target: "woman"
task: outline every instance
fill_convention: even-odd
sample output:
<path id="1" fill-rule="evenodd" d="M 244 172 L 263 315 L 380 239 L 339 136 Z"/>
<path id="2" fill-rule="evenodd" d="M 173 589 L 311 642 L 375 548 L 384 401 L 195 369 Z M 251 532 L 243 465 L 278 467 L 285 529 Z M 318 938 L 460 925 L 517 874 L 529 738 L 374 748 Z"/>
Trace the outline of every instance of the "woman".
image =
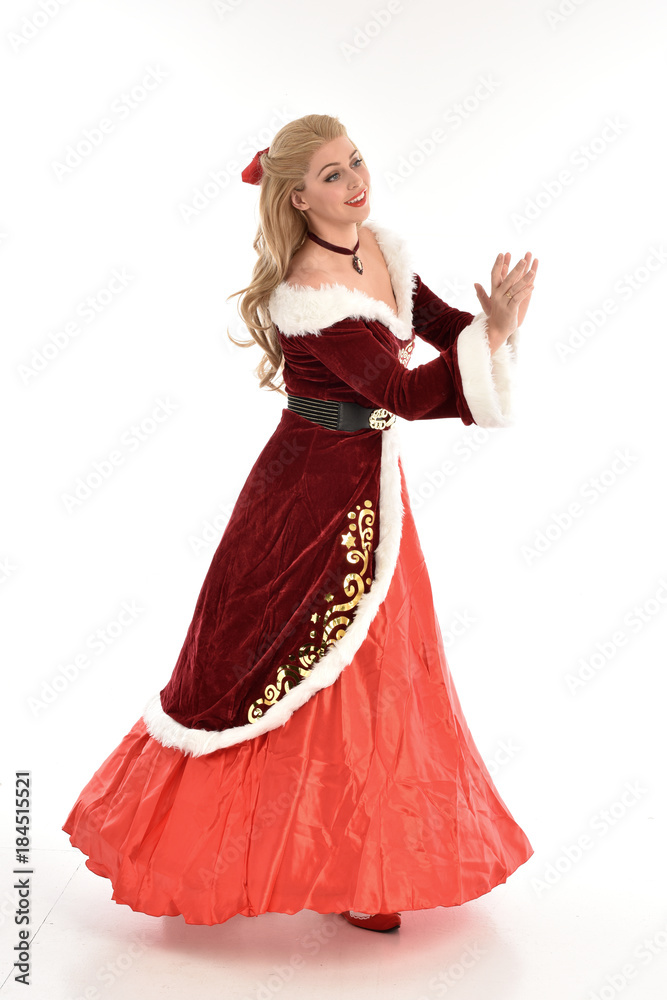
<path id="1" fill-rule="evenodd" d="M 204 581 L 180 655 L 169 681 L 84 788 L 63 827 L 93 872 L 112 880 L 115 900 L 149 915 L 182 915 L 187 923 L 218 924 L 237 914 L 335 912 L 356 926 L 385 931 L 401 925 L 401 910 L 457 905 L 490 891 L 533 854 L 529 841 L 504 805 L 469 733 L 450 674 L 402 469 L 396 416 L 410 420 L 458 417 L 467 425 L 502 426 L 509 423 L 514 339 L 528 305 L 538 263 L 527 258 L 509 271 L 509 255 L 499 255 L 493 267 L 491 295 L 476 285 L 482 309 L 476 316 L 448 307 L 413 273 L 401 238 L 369 220 L 370 180 L 367 166 L 337 118 L 311 115 L 287 124 L 243 172 L 243 179 L 261 185 L 256 268 L 239 304 L 242 317 L 264 354 L 257 370 L 261 387 L 283 392 L 272 380 L 282 370 L 289 405 L 249 473 Z M 438 348 L 437 359 L 408 370 L 415 334 Z"/>

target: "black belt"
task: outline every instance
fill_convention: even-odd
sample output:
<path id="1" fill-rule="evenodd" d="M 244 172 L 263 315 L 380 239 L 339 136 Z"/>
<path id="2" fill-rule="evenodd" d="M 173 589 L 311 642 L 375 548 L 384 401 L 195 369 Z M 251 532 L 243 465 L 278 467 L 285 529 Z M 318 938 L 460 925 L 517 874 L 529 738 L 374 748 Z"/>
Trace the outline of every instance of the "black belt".
<path id="1" fill-rule="evenodd" d="M 391 426 L 396 420 L 396 415 L 383 408 L 366 408 L 352 402 L 313 399 L 287 394 L 289 409 L 329 429 L 352 431 L 363 429 L 384 429 Z"/>

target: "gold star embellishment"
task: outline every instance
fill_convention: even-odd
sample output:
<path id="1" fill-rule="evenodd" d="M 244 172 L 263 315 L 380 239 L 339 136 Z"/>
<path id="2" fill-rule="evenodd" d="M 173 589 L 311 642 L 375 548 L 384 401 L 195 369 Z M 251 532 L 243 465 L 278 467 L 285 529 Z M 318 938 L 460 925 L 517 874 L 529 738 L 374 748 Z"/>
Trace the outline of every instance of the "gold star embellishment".
<path id="1" fill-rule="evenodd" d="M 350 532 L 349 532 L 341 536 L 342 540 L 342 544 L 346 546 L 349 549 L 355 545 L 355 541 L 354 535 Z"/>

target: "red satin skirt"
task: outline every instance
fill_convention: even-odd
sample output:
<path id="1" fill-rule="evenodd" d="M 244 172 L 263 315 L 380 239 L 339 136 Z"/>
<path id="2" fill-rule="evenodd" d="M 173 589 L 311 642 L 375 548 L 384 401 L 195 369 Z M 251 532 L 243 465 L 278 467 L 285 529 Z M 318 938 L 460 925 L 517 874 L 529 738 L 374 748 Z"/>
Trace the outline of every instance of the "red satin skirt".
<path id="1" fill-rule="evenodd" d="M 256 916 L 265 912 L 295 913 L 303 909 L 329 914 L 348 910 L 377 913 L 458 905 L 483 895 L 502 882 L 534 853 L 530 843 L 504 804 L 469 732 L 449 671 L 426 568 L 401 467 L 404 520 L 398 561 L 389 589 L 358 652 L 332 685 L 319 691 L 278 729 L 198 758 L 164 746 L 150 736 L 140 719 L 86 784 L 62 828 L 85 855 L 88 869 L 111 880 L 114 901 L 151 915 L 179 915 L 190 924 L 218 924 L 237 914 Z"/>

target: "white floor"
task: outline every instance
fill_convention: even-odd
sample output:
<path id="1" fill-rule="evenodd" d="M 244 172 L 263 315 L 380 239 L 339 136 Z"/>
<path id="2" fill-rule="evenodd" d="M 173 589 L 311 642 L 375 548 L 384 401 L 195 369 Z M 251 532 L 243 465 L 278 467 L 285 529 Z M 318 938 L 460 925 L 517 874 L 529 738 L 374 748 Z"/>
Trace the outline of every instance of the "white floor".
<path id="1" fill-rule="evenodd" d="M 402 927 L 385 935 L 354 928 L 338 916 L 304 911 L 295 915 L 267 914 L 251 919 L 239 916 L 214 927 L 186 925 L 181 917 L 153 917 L 137 913 L 110 900 L 110 884 L 85 868 L 82 855 L 74 849 L 33 852 L 34 886 L 31 984 L 29 990 L 14 981 L 12 965 L 14 892 L 8 888 L 2 898 L 2 996 L 49 1000 L 111 1000 L 115 998 L 266 998 L 339 997 L 426 1000 L 444 996 L 467 1000 L 611 1000 L 620 995 L 629 1000 L 662 1000 L 667 994 L 667 905 L 663 856 L 667 830 L 649 816 L 637 817 L 633 830 L 622 824 L 577 861 L 535 856 L 506 882 L 485 896 L 458 907 L 404 913 Z M 560 876 L 544 881 L 550 863 L 563 870 Z M 2 858 L 3 871 L 11 871 L 12 857 L 7 850 Z"/>

